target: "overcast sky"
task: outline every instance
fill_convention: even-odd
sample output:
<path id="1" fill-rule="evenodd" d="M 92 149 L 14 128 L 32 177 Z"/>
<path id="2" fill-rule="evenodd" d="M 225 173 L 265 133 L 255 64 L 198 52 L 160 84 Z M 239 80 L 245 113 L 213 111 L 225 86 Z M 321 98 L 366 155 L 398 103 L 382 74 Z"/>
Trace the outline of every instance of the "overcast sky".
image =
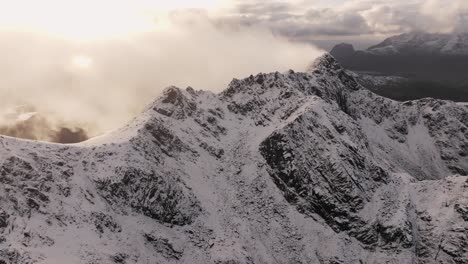
<path id="1" fill-rule="evenodd" d="M 274 33 L 286 37 L 291 40 L 316 44 L 328 50 L 333 43 L 345 41 L 351 42 L 362 49 L 389 36 L 415 30 L 435 32 L 468 31 L 468 0 L 169 0 L 98 0 L 43 0 L 39 1 L 25 0 L 0 0 L 0 28 L 8 24 L 16 26 L 21 25 L 22 30 L 31 27 L 48 30 L 63 36 L 71 35 L 75 37 L 106 37 L 110 34 L 143 30 L 153 30 L 160 21 L 159 17 L 168 13 L 176 13 L 179 20 L 188 14 L 190 21 L 203 19 L 225 27 L 252 27 L 268 29 Z"/>
<path id="2" fill-rule="evenodd" d="M 468 31 L 468 0 L 303 0 L 290 1 L 274 0 L 231 0 L 231 10 L 222 13 L 219 18 L 227 23 L 268 27 L 276 33 L 297 41 L 312 42 L 328 50 L 333 43 L 344 41 L 351 42 L 361 48 L 368 46 L 388 36 L 416 30 L 422 30 L 432 32 Z"/>

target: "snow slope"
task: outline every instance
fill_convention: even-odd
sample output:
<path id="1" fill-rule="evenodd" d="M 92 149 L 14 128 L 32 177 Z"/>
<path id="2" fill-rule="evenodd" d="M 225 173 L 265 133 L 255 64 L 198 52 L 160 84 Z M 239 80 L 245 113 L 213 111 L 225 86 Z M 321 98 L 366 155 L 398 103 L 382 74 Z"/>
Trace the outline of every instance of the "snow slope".
<path id="1" fill-rule="evenodd" d="M 468 181 L 468 109 L 452 102 L 429 99 L 401 103 L 380 97 L 365 89 L 327 53 L 302 74 L 295 72 L 260 74 L 241 80 L 234 79 L 221 94 L 170 87 L 141 114 L 126 126 L 111 133 L 79 144 L 61 145 L 0 137 L 0 263 L 207 263 L 222 264 L 285 263 L 466 263 L 468 259 Z"/>

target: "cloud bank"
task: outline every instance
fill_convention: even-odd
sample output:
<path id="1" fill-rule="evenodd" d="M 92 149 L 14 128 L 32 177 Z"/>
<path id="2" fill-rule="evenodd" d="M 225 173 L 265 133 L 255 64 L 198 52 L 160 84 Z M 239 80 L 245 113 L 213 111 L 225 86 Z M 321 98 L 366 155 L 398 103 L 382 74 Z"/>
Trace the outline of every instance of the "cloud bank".
<path id="1" fill-rule="evenodd" d="M 224 89 L 232 78 L 240 78 L 260 72 L 283 71 L 290 69 L 301 70 L 323 51 L 305 43 L 293 43 L 280 36 L 276 36 L 266 29 L 254 26 L 250 27 L 225 28 L 217 26 L 208 15 L 199 10 L 172 12 L 167 16 L 157 19 L 154 30 L 129 37 L 82 43 L 78 43 L 48 36 L 25 32 L 0 32 L 0 70 L 2 74 L 0 81 L 0 113 L 19 105 L 30 105 L 46 119 L 39 123 L 47 123 L 48 130 L 60 132 L 64 128 L 72 132 L 86 131 L 92 136 L 119 127 L 129 120 L 155 98 L 164 87 L 171 85 L 182 87 L 191 86 L 197 89 L 220 91 Z M 27 138 L 50 140 L 50 133 L 45 136 L 22 135 Z"/>

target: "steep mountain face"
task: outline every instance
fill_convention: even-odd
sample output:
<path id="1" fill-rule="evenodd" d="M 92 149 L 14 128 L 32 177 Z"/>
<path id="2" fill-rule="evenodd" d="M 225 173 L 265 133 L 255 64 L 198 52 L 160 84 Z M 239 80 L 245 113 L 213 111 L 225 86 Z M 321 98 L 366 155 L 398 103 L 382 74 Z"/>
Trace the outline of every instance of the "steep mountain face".
<path id="1" fill-rule="evenodd" d="M 291 263 L 466 263 L 468 259 L 468 108 L 452 102 L 430 99 L 401 103 L 380 97 L 365 89 L 327 53 L 302 74 L 296 72 L 261 74 L 234 81 L 221 94 L 170 87 L 138 117 L 126 126 L 107 135 L 74 145 L 51 144 L 0 137 L 0 263 L 207 263 L 220 264 Z"/>

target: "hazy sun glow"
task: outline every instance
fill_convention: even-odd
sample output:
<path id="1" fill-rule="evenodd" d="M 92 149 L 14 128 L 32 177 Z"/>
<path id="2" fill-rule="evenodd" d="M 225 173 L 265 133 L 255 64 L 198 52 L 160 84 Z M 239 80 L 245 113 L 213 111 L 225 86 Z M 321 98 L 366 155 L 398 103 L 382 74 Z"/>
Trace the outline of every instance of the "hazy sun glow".
<path id="1" fill-rule="evenodd" d="M 56 36 L 73 40 L 84 41 L 115 37 L 152 30 L 156 25 L 157 15 L 171 10 L 183 8 L 200 8 L 211 10 L 221 7 L 227 0 L 173 0 L 169 1 L 155 0 L 98 0 L 43 0 L 39 1 L 23 0 L 8 1 L 0 0 L 1 5 L 0 14 L 0 29 L 28 31 L 51 34 Z"/>
<path id="2" fill-rule="evenodd" d="M 77 55 L 72 58 L 72 65 L 75 67 L 82 69 L 87 69 L 91 67 L 93 63 L 93 59 L 88 56 L 84 55 Z"/>

